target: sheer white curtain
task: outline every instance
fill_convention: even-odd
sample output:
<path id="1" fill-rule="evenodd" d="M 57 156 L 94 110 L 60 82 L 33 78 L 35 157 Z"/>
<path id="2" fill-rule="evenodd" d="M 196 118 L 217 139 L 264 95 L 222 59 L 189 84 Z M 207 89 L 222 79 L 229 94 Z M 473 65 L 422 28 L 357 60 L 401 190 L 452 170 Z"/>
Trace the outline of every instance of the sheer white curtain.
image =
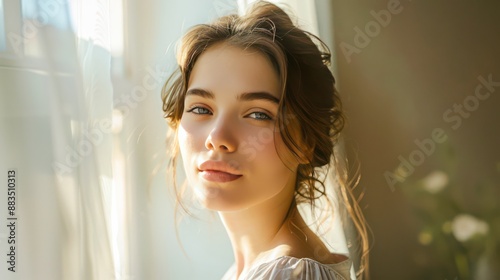
<path id="1" fill-rule="evenodd" d="M 110 195 L 113 184 L 112 161 L 112 122 L 113 94 L 110 75 L 109 33 L 107 11 L 108 1 L 84 1 L 44 0 L 24 0 L 20 1 L 3 1 L 3 15 L 5 22 L 1 35 L 5 41 L 5 47 L 0 52 L 0 97 L 1 111 L 0 138 L 2 183 L 6 180 L 7 170 L 13 169 L 17 172 L 16 205 L 17 226 L 15 232 L 6 232 L 5 227 L 1 226 L 2 236 L 15 236 L 15 272 L 7 270 L 4 263 L 0 270 L 0 279 L 115 279 L 115 269 L 110 238 Z M 82 18 L 94 17 L 92 31 L 82 38 L 80 25 Z M 0 203 L 2 224 L 6 221 L 7 198 L 3 189 Z M 78 24 L 73 32 L 70 12 L 75 6 L 77 12 L 73 22 Z M 2 237 L 1 250 L 3 257 L 10 249 Z"/>

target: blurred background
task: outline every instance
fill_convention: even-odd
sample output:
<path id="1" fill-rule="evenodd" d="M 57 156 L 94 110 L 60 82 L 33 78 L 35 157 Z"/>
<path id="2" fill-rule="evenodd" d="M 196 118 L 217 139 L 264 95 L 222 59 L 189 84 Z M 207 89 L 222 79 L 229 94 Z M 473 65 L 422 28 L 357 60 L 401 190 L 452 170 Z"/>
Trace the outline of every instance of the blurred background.
<path id="1" fill-rule="evenodd" d="M 205 23 L 219 16 L 243 11 L 253 1 L 213 0 L 162 1 L 104 0 L 0 0 L 0 169 L 3 185 L 0 197 L 0 251 L 6 261 L 10 252 L 8 218 L 16 217 L 15 273 L 7 269 L 13 265 L 3 261 L 0 270 L 1 279 L 219 279 L 232 263 L 232 251 L 224 229 L 216 217 L 196 208 L 199 219 L 184 218 L 175 229 L 171 182 L 166 174 L 168 156 L 166 150 L 167 126 L 162 116 L 160 94 L 165 79 L 175 68 L 175 46 L 182 34 L 194 24 Z M 360 162 L 361 180 L 356 193 L 364 193 L 361 204 L 372 232 L 371 279 L 500 279 L 500 149 L 496 147 L 500 141 L 500 73 L 498 48 L 500 41 L 500 3 L 496 1 L 370 1 L 284 0 L 274 1 L 296 16 L 298 25 L 323 38 L 333 52 L 333 69 L 348 118 L 344 142 L 346 152 L 351 161 Z M 16 203 L 14 216 L 8 212 L 7 174 L 10 169 L 16 172 Z"/>

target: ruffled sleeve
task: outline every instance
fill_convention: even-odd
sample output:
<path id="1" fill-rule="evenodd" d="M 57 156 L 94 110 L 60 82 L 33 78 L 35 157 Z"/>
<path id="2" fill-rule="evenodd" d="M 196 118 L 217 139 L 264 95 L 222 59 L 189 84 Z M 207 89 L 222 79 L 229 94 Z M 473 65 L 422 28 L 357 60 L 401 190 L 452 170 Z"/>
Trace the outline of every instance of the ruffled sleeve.
<path id="1" fill-rule="evenodd" d="M 311 259 L 305 258 L 298 258 L 283 256 L 273 261 L 261 264 L 250 270 L 244 278 L 246 280 L 253 280 L 257 279 L 268 280 L 288 279 L 295 280 L 338 280 L 351 279 L 350 276 L 351 261 L 347 260 L 336 264 L 323 264 Z"/>

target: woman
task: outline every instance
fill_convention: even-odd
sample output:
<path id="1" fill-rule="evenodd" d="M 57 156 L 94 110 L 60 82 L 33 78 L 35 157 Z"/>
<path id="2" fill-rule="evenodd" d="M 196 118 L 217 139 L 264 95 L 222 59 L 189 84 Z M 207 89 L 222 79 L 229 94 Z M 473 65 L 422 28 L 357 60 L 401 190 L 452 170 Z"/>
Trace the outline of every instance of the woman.
<path id="1" fill-rule="evenodd" d="M 351 260 L 344 256 L 330 252 L 318 236 L 308 227 L 297 208 L 300 203 L 309 203 L 313 209 L 318 198 L 325 195 L 325 184 L 320 178 L 320 172 L 328 167 L 334 156 L 333 151 L 344 122 L 340 99 L 334 87 L 334 79 L 328 68 L 330 57 L 327 48 L 318 38 L 296 27 L 285 12 L 275 5 L 265 2 L 258 2 L 243 16 L 232 15 L 221 17 L 211 24 L 194 26 L 182 39 L 178 55 L 179 70 L 167 82 L 163 91 L 163 109 L 170 126 L 176 133 L 173 166 L 179 150 L 182 157 L 188 184 L 202 205 L 208 209 L 217 211 L 227 231 L 233 248 L 235 263 L 224 275 L 223 279 L 350 279 Z M 347 186 L 341 184 L 343 197 L 361 237 L 363 258 L 367 252 L 366 231 L 363 218 Z M 362 265 L 358 274 L 366 270 L 366 265 Z M 319 51 L 314 39 L 324 51 Z"/>

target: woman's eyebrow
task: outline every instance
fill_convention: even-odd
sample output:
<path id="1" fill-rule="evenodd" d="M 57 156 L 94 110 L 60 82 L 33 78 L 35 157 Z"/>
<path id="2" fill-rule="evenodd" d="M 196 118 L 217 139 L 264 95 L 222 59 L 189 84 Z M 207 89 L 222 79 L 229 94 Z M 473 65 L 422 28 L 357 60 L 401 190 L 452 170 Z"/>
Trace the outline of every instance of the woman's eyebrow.
<path id="1" fill-rule="evenodd" d="M 249 92 L 240 94 L 237 99 L 242 101 L 246 101 L 261 100 L 269 101 L 275 104 L 279 104 L 279 99 L 270 93 L 263 91 L 259 92 Z"/>
<path id="2" fill-rule="evenodd" d="M 275 104 L 279 104 L 279 99 L 270 93 L 265 91 L 261 91 L 257 92 L 246 92 L 239 95 L 238 94 L 237 100 L 240 101 L 245 101 L 262 100 L 271 102 Z M 195 88 L 193 89 L 189 89 L 186 94 L 186 96 L 193 95 L 194 95 L 209 99 L 215 99 L 215 96 L 211 91 L 203 89 Z"/>
<path id="3" fill-rule="evenodd" d="M 186 92 L 186 96 L 193 95 L 194 95 L 209 99 L 215 99 L 215 97 L 213 93 L 209 91 L 203 89 L 193 88 L 195 89 L 190 89 Z"/>

